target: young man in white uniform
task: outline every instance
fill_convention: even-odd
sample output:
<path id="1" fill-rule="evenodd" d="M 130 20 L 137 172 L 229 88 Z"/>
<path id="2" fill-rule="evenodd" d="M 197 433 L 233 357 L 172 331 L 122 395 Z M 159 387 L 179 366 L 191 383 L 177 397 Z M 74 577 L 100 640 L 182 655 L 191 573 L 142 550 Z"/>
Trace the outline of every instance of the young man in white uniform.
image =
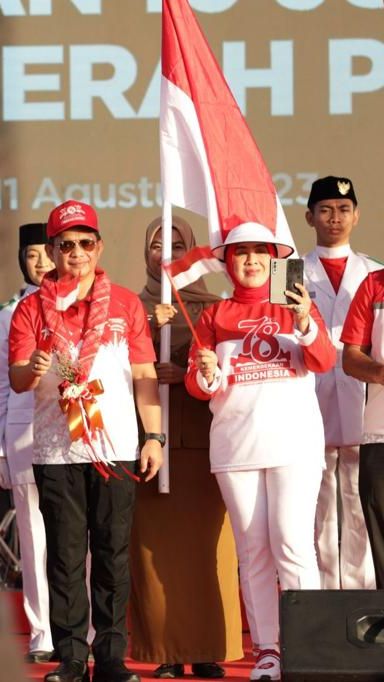
<path id="1" fill-rule="evenodd" d="M 306 218 L 308 224 L 315 229 L 317 246 L 304 257 L 306 284 L 311 297 L 316 304 L 327 326 L 333 343 L 338 350 L 336 366 L 328 372 L 316 376 L 316 389 L 324 422 L 326 447 L 325 454 L 326 462 L 318 502 L 316 520 L 316 546 L 323 589 L 375 589 L 375 580 L 372 558 L 358 491 L 359 447 L 362 437 L 363 415 L 365 396 L 365 384 L 345 374 L 342 368 L 342 344 L 339 338 L 350 303 L 359 285 L 369 272 L 379 269 L 383 266 L 363 254 L 353 252 L 350 246 L 350 236 L 359 219 L 359 210 L 352 182 L 348 178 L 330 176 L 314 181 L 309 197 Z"/>
<path id="2" fill-rule="evenodd" d="M 0 486 L 5 489 L 11 489 L 15 508 L 21 556 L 23 585 L 23 599 L 24 609 L 30 625 L 30 634 L 28 662 L 43 662 L 51 660 L 53 649 L 49 619 L 49 600 L 46 570 L 46 539 L 43 519 L 39 508 L 38 493 L 32 468 L 33 440 L 33 421 L 34 397 L 32 392 L 19 395 L 12 391 L 9 384 L 8 367 L 8 337 L 12 315 L 20 299 L 36 291 L 44 275 L 55 266 L 48 257 L 45 248 L 47 242 L 46 224 L 42 223 L 23 224 L 19 230 L 19 262 L 26 285 L 19 295 L 14 297 L 0 312 Z"/>

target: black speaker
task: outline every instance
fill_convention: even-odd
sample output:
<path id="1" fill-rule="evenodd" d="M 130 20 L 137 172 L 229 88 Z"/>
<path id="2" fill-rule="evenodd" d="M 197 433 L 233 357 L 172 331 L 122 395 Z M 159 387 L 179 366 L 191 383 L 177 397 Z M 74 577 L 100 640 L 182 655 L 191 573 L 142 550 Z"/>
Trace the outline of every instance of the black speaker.
<path id="1" fill-rule="evenodd" d="M 282 591 L 280 599 L 280 622 L 282 682 L 349 682 L 353 680 L 357 682 L 384 682 L 384 590 L 303 590 L 299 591 Z"/>

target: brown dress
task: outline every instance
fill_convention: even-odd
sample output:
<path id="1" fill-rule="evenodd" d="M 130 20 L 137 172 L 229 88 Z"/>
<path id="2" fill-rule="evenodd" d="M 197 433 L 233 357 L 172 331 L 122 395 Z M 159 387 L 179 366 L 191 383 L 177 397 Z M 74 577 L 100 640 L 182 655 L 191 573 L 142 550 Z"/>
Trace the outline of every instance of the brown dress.
<path id="1" fill-rule="evenodd" d="M 170 385 L 169 455 L 170 467 L 170 494 L 158 493 L 158 479 L 138 486 L 136 508 L 132 531 L 131 554 L 132 593 L 131 602 L 131 656 L 137 660 L 156 663 L 184 663 L 235 660 L 243 657 L 237 557 L 230 522 L 214 476 L 210 473 L 209 458 L 209 430 L 211 418 L 208 403 L 190 397 L 183 384 Z M 180 345 L 181 334 L 172 325 L 172 341 L 171 360 L 181 367 L 186 367 L 189 347 L 189 342 Z M 192 317 L 196 319 L 208 302 L 198 304 L 189 300 L 188 306 Z M 153 310 L 154 301 L 143 295 L 142 299 L 149 312 Z M 179 312 L 175 326 L 180 325 L 181 317 Z"/>

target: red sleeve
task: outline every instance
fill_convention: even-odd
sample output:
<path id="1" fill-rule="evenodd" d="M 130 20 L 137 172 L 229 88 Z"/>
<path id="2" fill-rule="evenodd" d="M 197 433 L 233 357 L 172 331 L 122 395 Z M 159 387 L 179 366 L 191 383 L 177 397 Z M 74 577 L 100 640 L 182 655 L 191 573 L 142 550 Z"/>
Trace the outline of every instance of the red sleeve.
<path id="1" fill-rule="evenodd" d="M 216 336 L 214 326 L 214 318 L 215 306 L 212 306 L 203 312 L 196 326 L 195 330 L 202 347 L 215 351 L 216 347 Z M 184 379 L 185 385 L 189 394 L 198 399 L 207 401 L 211 399 L 215 393 L 205 393 L 200 387 L 197 382 L 197 368 L 195 364 L 195 359 L 198 348 L 197 342 L 193 341 L 190 350 L 189 355 L 187 372 Z"/>
<path id="2" fill-rule="evenodd" d="M 12 317 L 9 336 L 9 364 L 11 365 L 20 361 L 29 361 L 30 357 L 37 346 L 37 326 L 36 308 L 33 294 L 23 300 L 18 304 Z"/>
<path id="3" fill-rule="evenodd" d="M 152 342 L 151 335 L 146 312 L 143 305 L 138 296 L 134 295 L 133 299 L 130 306 L 131 310 L 130 327 L 128 333 L 128 337 L 130 357 L 130 362 L 134 364 L 147 363 L 156 361 L 156 357 Z"/>
<path id="4" fill-rule="evenodd" d="M 336 349 L 332 343 L 323 320 L 316 305 L 312 302 L 311 307 L 310 314 L 312 318 L 316 323 L 318 327 L 318 332 L 313 342 L 308 345 L 301 345 L 305 365 L 309 371 L 317 373 L 324 373 L 332 369 L 336 362 Z"/>
<path id="5" fill-rule="evenodd" d="M 368 275 L 361 283 L 351 303 L 344 325 L 341 336 L 341 342 L 361 346 L 371 346 L 371 335 L 374 318 L 373 307 L 372 303 L 374 296 L 373 278 Z"/>

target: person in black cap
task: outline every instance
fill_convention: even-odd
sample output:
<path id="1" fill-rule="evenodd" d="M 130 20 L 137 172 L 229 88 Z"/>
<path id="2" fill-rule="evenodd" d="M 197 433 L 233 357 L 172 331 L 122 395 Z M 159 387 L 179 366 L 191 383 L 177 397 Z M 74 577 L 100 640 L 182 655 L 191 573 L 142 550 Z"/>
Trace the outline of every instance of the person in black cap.
<path id="1" fill-rule="evenodd" d="M 46 224 L 42 223 L 23 224 L 19 230 L 19 262 L 26 286 L 0 311 L 0 486 L 5 489 L 11 489 L 16 513 L 22 568 L 24 609 L 30 624 L 30 634 L 28 662 L 44 662 L 52 659 L 53 649 L 49 620 L 49 598 L 45 564 L 46 558 L 46 544 L 44 524 L 38 503 L 38 494 L 32 468 L 33 416 L 33 392 L 18 395 L 10 389 L 8 374 L 8 338 L 11 318 L 20 298 L 27 296 L 38 288 L 44 275 L 54 267 L 45 250 L 45 245 L 47 241 Z"/>
<path id="2" fill-rule="evenodd" d="M 47 242 L 46 227 L 46 223 L 29 223 L 19 226 L 19 241 L 18 258 L 19 264 L 23 277 L 24 283 L 19 292 L 15 294 L 7 301 L 0 304 L 0 310 L 19 301 L 26 291 L 28 286 L 38 287 L 45 272 L 45 265 L 41 266 L 40 259 L 48 259 L 45 248 Z M 36 278 L 39 281 L 35 282 Z"/>
<path id="3" fill-rule="evenodd" d="M 375 589 L 375 580 L 371 553 L 358 492 L 359 446 L 362 436 L 365 387 L 363 383 L 345 375 L 341 365 L 342 344 L 340 335 L 350 303 L 359 285 L 368 273 L 383 266 L 364 254 L 353 252 L 350 245 L 350 237 L 359 220 L 359 210 L 352 181 L 345 177 L 328 176 L 314 181 L 308 200 L 307 222 L 316 232 L 316 248 L 304 257 L 307 287 L 327 326 L 333 343 L 338 350 L 338 359 L 335 367 L 325 374 L 316 376 L 316 388 L 324 423 L 326 447 L 325 454 L 326 463 L 317 506 L 315 539 L 322 585 L 323 589 Z"/>

